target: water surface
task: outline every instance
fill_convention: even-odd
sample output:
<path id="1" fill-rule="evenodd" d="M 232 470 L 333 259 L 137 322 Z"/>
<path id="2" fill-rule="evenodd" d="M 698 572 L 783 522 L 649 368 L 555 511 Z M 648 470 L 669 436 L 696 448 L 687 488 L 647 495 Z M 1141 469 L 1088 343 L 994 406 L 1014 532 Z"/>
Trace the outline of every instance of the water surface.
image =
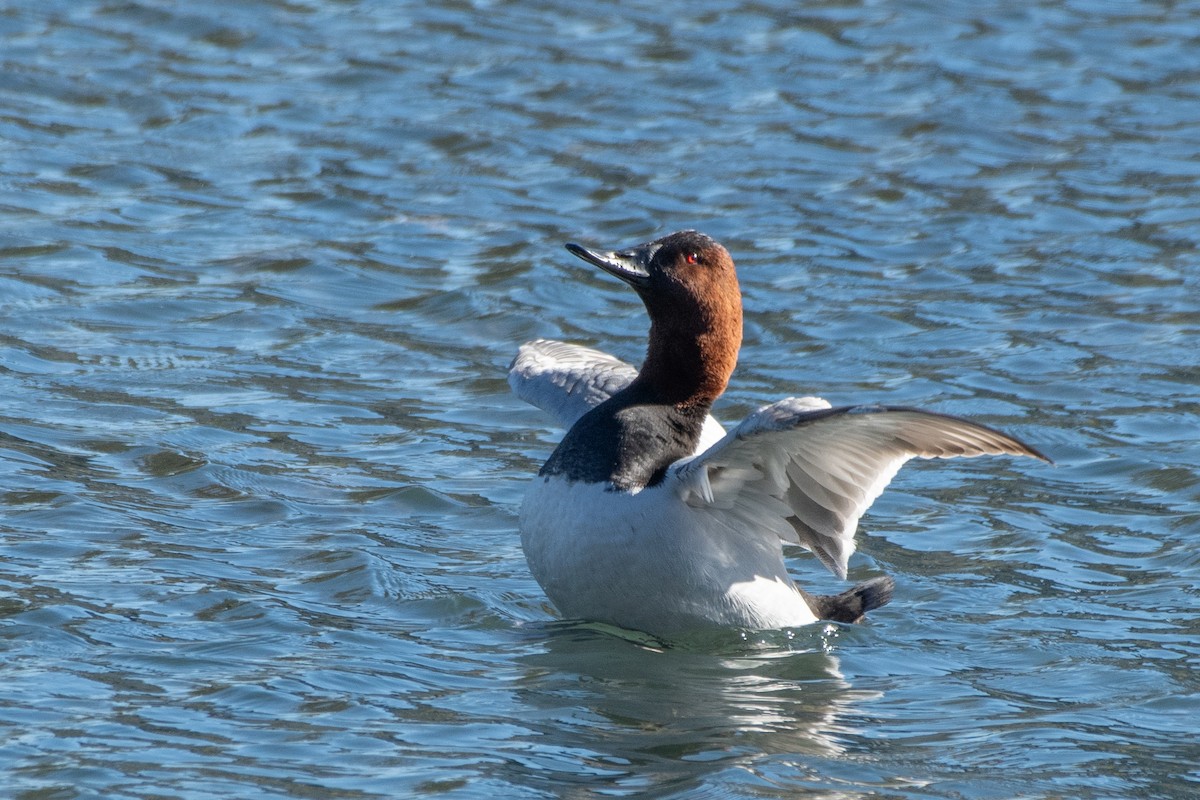
<path id="1" fill-rule="evenodd" d="M 1148 3 L 662 3 L 82 2 L 48 0 L 0 10 L 0 778 L 12 798 L 783 796 L 921 798 L 1186 798 L 1200 786 L 1200 441 L 1198 105 L 1197 12 L 1186 4 Z M 895 575 L 898 596 L 866 625 L 717 636 L 662 649 L 557 620 L 524 566 L 515 526 L 523 487 L 560 436 L 546 418 L 508 395 L 504 368 L 522 340 L 561 337 L 639 360 L 647 326 L 635 296 L 561 250 L 566 239 L 617 247 L 694 226 L 725 241 L 738 261 L 748 314 L 742 360 L 718 414 L 727 422 L 789 393 L 914 405 L 975 417 L 1021 436 L 1053 456 L 1057 467 L 1000 459 L 910 465 L 865 518 L 850 576 Z M 820 592 L 840 585 L 799 552 L 794 571 Z"/>

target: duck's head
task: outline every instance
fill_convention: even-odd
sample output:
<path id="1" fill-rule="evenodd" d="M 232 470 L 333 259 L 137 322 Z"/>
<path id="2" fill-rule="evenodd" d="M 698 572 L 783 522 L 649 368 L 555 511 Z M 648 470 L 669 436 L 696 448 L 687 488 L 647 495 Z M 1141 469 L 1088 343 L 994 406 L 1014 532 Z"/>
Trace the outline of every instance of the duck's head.
<path id="1" fill-rule="evenodd" d="M 732 258 L 726 248 L 705 234 L 686 229 L 640 245 L 614 251 L 597 251 L 570 242 L 565 247 L 576 256 L 621 279 L 639 294 L 651 319 L 650 339 L 645 362 L 637 381 L 652 392 L 657 400 L 683 407 L 708 407 L 724 390 L 735 365 L 742 335 L 742 311 L 740 290 Z"/>

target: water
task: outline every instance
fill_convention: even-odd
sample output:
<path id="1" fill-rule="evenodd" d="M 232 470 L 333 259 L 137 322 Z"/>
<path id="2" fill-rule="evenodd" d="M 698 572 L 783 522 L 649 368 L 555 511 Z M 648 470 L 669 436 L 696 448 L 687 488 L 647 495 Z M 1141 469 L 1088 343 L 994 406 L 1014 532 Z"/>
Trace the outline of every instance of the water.
<path id="1" fill-rule="evenodd" d="M 1200 423 L 1200 315 L 1197 9 L 1189 4 L 1089 1 L 1028 3 L 662 3 L 42 2 L 11 4 L 0 12 L 0 783 L 11 798 L 586 797 L 1186 798 L 1200 787 Z M 617 247 L 695 226 L 725 241 L 738 261 L 748 310 L 746 347 L 720 414 L 727 422 L 788 393 L 920 405 L 997 424 L 1047 451 L 1057 467 L 998 459 L 910 465 L 865 519 L 850 577 L 894 574 L 898 597 L 866 625 L 713 637 L 664 648 L 556 620 L 524 566 L 515 529 L 520 495 L 560 434 L 508 394 L 503 372 L 518 343 L 539 336 L 567 338 L 638 360 L 647 326 L 628 290 L 561 251 L 565 239 Z M 821 592 L 839 584 L 798 553 L 793 569 Z"/>

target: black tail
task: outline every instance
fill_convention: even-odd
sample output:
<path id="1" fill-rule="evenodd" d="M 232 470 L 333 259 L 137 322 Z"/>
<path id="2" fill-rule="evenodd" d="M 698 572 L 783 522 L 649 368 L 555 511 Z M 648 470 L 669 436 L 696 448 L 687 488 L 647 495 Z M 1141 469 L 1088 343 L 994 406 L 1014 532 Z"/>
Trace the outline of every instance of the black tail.
<path id="1" fill-rule="evenodd" d="M 867 612 L 887 604 L 892 598 L 895 586 L 893 579 L 888 576 L 882 576 L 860 583 L 847 591 L 837 595 L 813 595 L 803 591 L 805 599 L 816 616 L 820 619 L 840 622 L 857 623 L 864 619 Z"/>

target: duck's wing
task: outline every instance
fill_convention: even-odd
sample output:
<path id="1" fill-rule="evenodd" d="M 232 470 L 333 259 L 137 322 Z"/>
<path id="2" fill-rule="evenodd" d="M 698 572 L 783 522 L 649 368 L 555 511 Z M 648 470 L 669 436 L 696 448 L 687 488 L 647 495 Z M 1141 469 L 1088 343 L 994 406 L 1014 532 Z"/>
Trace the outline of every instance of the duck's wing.
<path id="1" fill-rule="evenodd" d="M 538 339 L 522 345 L 509 367 L 508 384 L 517 397 L 551 414 L 563 428 L 568 429 L 583 415 L 631 383 L 638 373 L 637 369 L 628 363 L 595 349 L 553 340 Z M 697 451 L 702 451 L 718 441 L 725 435 L 725 430 L 710 414 L 705 421 Z"/>
<path id="2" fill-rule="evenodd" d="M 789 398 L 758 410 L 717 443 L 690 460 L 682 460 L 670 469 L 680 494 L 689 505 L 717 509 L 730 515 L 735 527 L 751 526 L 774 531 L 783 539 L 810 549 L 834 573 L 845 579 L 859 519 L 904 463 L 913 457 L 938 458 L 992 454 L 1023 455 L 1050 461 L 1035 449 L 1006 434 L 961 418 L 903 407 L 857 406 L 833 408 L 818 398 Z"/>
<path id="3" fill-rule="evenodd" d="M 539 339 L 522 345 L 509 368 L 508 383 L 517 397 L 549 413 L 565 428 L 570 428 L 578 418 L 632 382 L 638 371 L 631 365 L 598 350 L 558 341 Z"/>

